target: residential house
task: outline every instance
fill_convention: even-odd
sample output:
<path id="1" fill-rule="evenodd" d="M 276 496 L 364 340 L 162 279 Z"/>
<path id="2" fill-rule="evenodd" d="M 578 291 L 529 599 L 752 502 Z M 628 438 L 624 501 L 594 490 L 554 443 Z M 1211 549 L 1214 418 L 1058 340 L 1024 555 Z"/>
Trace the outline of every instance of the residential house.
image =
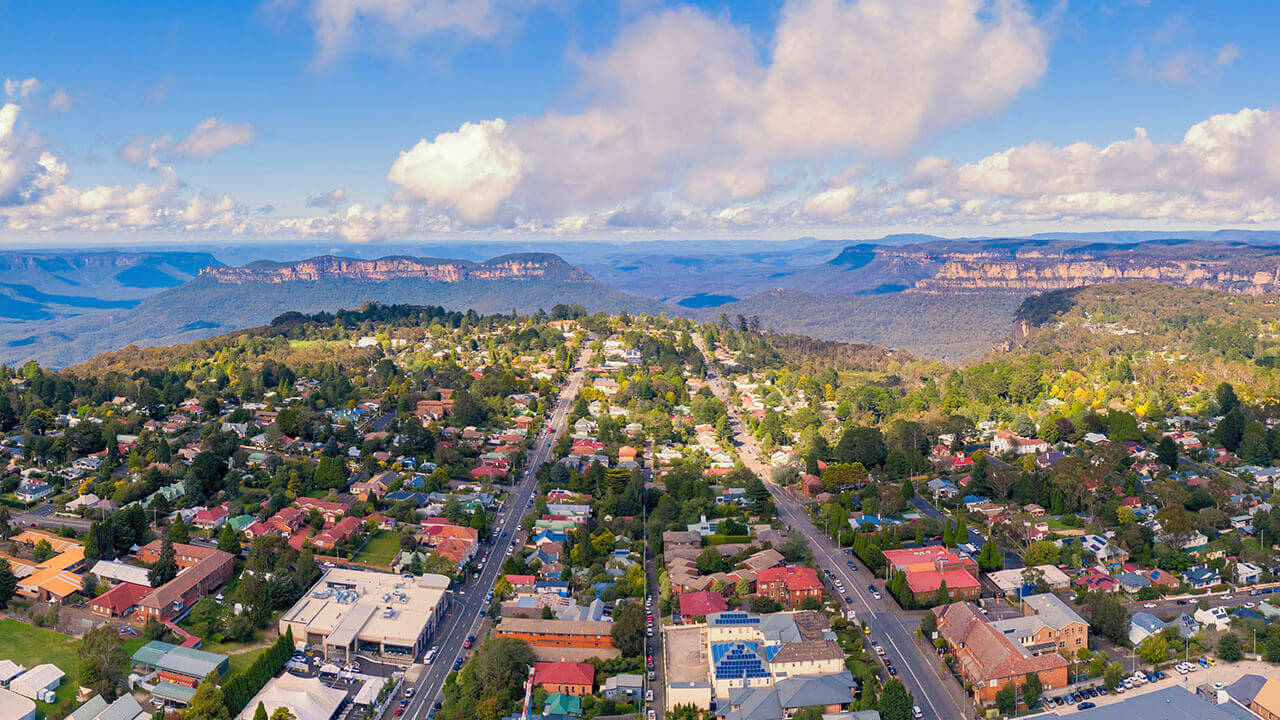
<path id="1" fill-rule="evenodd" d="M 1215 569 L 1206 566 L 1196 565 L 1183 572 L 1182 580 L 1193 589 L 1206 589 L 1221 584 L 1221 578 L 1219 574 Z"/>
<path id="2" fill-rule="evenodd" d="M 1022 438 L 1011 431 L 1005 430 L 996 433 L 990 445 L 991 452 L 995 455 L 1002 455 L 1006 453 L 1012 453 L 1019 456 L 1028 455 L 1037 455 L 1048 452 L 1051 448 L 1047 442 L 1036 438 Z"/>
<path id="3" fill-rule="evenodd" d="M 549 693 L 558 693 L 573 696 L 581 696 L 593 694 L 595 666 L 589 663 L 571 662 L 534 662 L 533 684 Z"/>
<path id="4" fill-rule="evenodd" d="M 758 572 L 756 576 L 756 593 L 768 597 L 788 607 L 798 607 L 803 600 L 810 597 L 820 600 L 823 592 L 823 587 L 815 569 L 802 566 L 789 565 L 782 567 L 770 568 Z"/>

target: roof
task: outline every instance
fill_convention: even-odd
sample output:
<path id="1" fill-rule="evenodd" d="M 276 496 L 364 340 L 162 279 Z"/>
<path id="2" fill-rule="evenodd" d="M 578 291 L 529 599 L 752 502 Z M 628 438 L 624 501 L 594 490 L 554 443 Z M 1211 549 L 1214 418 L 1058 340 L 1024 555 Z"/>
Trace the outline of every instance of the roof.
<path id="1" fill-rule="evenodd" d="M 35 716 L 36 706 L 31 700 L 9 690 L 0 688 L 0 720 L 24 720 Z"/>
<path id="2" fill-rule="evenodd" d="M 20 676 L 11 681 L 10 688 L 25 696 L 27 693 L 55 686 L 60 683 L 65 674 L 61 669 L 50 663 L 35 666 Z"/>
<path id="3" fill-rule="evenodd" d="M 1073 720 L 1239 720 L 1242 714 L 1232 712 L 1229 704 L 1213 705 L 1182 687 L 1177 685 L 1142 694 L 1127 695 L 1120 701 L 1073 713 Z M 1250 717 L 1246 711 L 1243 716 Z"/>
<path id="4" fill-rule="evenodd" d="M 125 694 L 109 705 L 100 695 L 96 695 L 69 716 L 67 720 L 136 720 L 140 717 L 149 718 L 151 714 L 144 709 L 131 694 Z"/>
<path id="5" fill-rule="evenodd" d="M 583 621 L 551 620 L 539 618 L 527 618 L 505 617 L 500 620 L 497 632 L 534 633 L 545 633 L 575 635 L 607 636 L 611 634 L 612 623 L 603 621 Z"/>
<path id="6" fill-rule="evenodd" d="M 582 710 L 580 697 L 561 693 L 552 693 L 547 696 L 545 704 L 544 715 L 580 715 Z"/>
<path id="7" fill-rule="evenodd" d="M 937 591 L 945 581 L 949 589 L 978 587 L 979 582 L 973 575 L 966 570 L 960 569 L 952 569 L 944 571 L 924 571 L 907 573 L 906 577 L 910 588 L 913 593 L 930 592 Z"/>
<path id="8" fill-rule="evenodd" d="M 775 688 L 761 687 L 757 688 L 739 688 L 731 690 L 729 704 L 734 709 L 725 714 L 726 720 L 771 720 L 783 717 L 783 712 L 778 693 Z"/>
<path id="9" fill-rule="evenodd" d="M 150 587 L 149 572 L 147 568 L 128 564 L 122 562 L 110 560 L 100 560 L 91 567 L 91 572 L 100 578 L 130 583 Z"/>
<path id="10" fill-rule="evenodd" d="M 95 598 L 90 603 L 91 607 L 105 607 L 115 614 L 122 614 L 134 607 L 152 591 L 149 587 L 128 582 L 122 582 Z"/>
<path id="11" fill-rule="evenodd" d="M 679 604 L 680 614 L 684 616 L 708 615 L 728 610 L 728 604 L 720 594 L 709 591 L 699 591 L 690 593 L 684 593 L 679 596 Z"/>
<path id="12" fill-rule="evenodd" d="M 1158 632 L 1164 627 L 1165 623 L 1151 613 L 1143 612 L 1137 612 L 1132 615 L 1130 621 L 1132 626 L 1138 627 L 1150 634 Z"/>
<path id="13" fill-rule="evenodd" d="M 215 671 L 220 673 L 225 670 L 228 660 L 227 656 L 159 641 L 150 641 L 133 654 L 132 661 L 136 664 L 144 665 L 195 678 L 203 678 Z"/>
<path id="14" fill-rule="evenodd" d="M 276 708 L 284 707 L 289 709 L 298 720 L 330 720 L 348 695 L 344 690 L 327 687 L 317 678 L 301 678 L 288 673 L 275 678 L 253 697 L 238 716 L 239 720 L 251 720 L 254 716 L 259 702 L 264 705 L 269 717 Z"/>
<path id="15" fill-rule="evenodd" d="M 73 712 L 67 716 L 67 720 L 94 720 L 103 711 L 109 707 L 109 703 L 100 695 L 95 695 L 87 701 Z"/>
<path id="16" fill-rule="evenodd" d="M 26 671 L 26 667 L 7 659 L 0 659 L 0 683 L 7 683 L 14 678 Z"/>
<path id="17" fill-rule="evenodd" d="M 164 680 L 163 682 L 157 683 L 152 691 L 153 695 L 166 699 L 186 704 L 195 696 L 195 688 L 191 688 Z"/>
<path id="18" fill-rule="evenodd" d="M 1280 710 L 1280 681 L 1273 678 L 1268 678 L 1262 687 L 1253 699 L 1253 703 L 1274 717 Z"/>
<path id="19" fill-rule="evenodd" d="M 1269 680 L 1263 676 L 1255 674 L 1244 674 L 1237 681 L 1222 689 L 1233 699 L 1243 704 L 1247 705 L 1252 702 L 1254 698 Z"/>
<path id="20" fill-rule="evenodd" d="M 1088 625 L 1086 621 L 1073 609 L 1057 595 L 1050 593 L 1043 593 L 1023 598 L 1024 604 L 1033 608 L 1037 617 L 1055 630 L 1059 630 L 1073 623 Z"/>
<path id="21" fill-rule="evenodd" d="M 844 653 L 838 642 L 833 640 L 818 640 L 785 643 L 771 658 L 772 663 L 814 662 L 833 659 L 843 661 L 845 657 Z"/>
<path id="22" fill-rule="evenodd" d="M 818 589 L 822 587 L 815 569 L 802 566 L 789 565 L 782 567 L 770 568 L 759 571 L 757 575 L 757 584 L 768 584 L 781 581 L 792 591 Z"/>
<path id="23" fill-rule="evenodd" d="M 959 660 L 971 678 L 978 680 L 997 679 L 1066 666 L 1066 661 L 1056 654 L 1032 656 L 1021 646 L 1011 640 L 980 615 L 971 603 L 958 602 L 933 610 L 939 617 L 939 629 L 951 645 L 964 648 Z"/>
<path id="24" fill-rule="evenodd" d="M 581 684 L 591 686 L 594 682 L 595 667 L 588 663 L 564 662 L 534 662 L 534 685 L 540 685 L 545 683 L 562 684 Z"/>
<path id="25" fill-rule="evenodd" d="M 811 705 L 841 705 L 849 703 L 853 700 L 853 689 L 857 684 L 849 671 L 845 670 L 837 673 L 823 675 L 799 676 L 779 680 L 776 686 L 781 706 L 790 709 Z"/>

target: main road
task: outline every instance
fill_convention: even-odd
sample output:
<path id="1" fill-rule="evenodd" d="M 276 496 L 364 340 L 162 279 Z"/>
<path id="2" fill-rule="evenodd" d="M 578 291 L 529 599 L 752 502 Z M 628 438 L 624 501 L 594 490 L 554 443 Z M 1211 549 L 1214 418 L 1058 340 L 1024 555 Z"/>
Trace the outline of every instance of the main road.
<path id="1" fill-rule="evenodd" d="M 590 347 L 584 349 L 556 399 L 545 427 L 534 441 L 526 462 L 491 530 L 490 559 L 480 568 L 480 577 L 458 587 L 451 613 L 439 627 L 433 643 L 438 649 L 433 661 L 412 685 L 414 695 L 402 716 L 413 719 L 426 717 L 441 694 L 445 679 L 452 670 L 454 659 L 463 655 L 467 651 L 462 647 L 468 635 L 477 635 L 477 643 L 484 639 L 479 637 L 488 606 L 484 598 L 494 588 L 509 547 L 518 547 L 521 520 L 537 491 L 536 469 L 550 459 L 556 440 L 566 427 L 568 417 L 583 381 L 585 369 L 593 356 Z"/>
<path id="2" fill-rule="evenodd" d="M 967 716 L 960 688 L 939 675 L 937 657 L 922 651 L 915 641 L 918 624 L 918 613 L 914 615 L 903 610 L 884 592 L 884 585 L 859 564 L 855 570 L 847 564 L 850 559 L 828 536 L 817 528 L 801 503 L 787 491 L 774 483 L 754 438 L 747 432 L 736 404 L 730 398 L 723 378 L 711 372 L 708 377 L 712 391 L 726 406 L 739 456 L 746 467 L 760 477 L 772 495 L 779 518 L 794 532 L 799 532 L 807 538 L 820 569 L 830 570 L 845 588 L 845 596 L 836 599 L 844 608 L 854 610 L 856 617 L 870 627 L 872 640 L 885 648 L 887 658 L 892 658 L 901 671 L 899 676 L 928 720 L 958 720 Z M 694 334 L 695 343 L 712 368 L 712 356 L 700 334 Z M 881 598 L 876 598 L 867 588 L 874 584 Z"/>

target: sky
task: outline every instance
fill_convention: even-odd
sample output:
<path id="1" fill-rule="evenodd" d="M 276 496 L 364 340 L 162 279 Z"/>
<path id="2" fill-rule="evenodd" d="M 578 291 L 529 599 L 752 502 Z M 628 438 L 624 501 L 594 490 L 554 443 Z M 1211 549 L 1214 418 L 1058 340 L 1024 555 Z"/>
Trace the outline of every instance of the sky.
<path id="1" fill-rule="evenodd" d="M 156 5 L 86 2 L 63 6 L 0 2 L 0 245 L 28 247 L 160 243 L 328 241 L 354 243 L 503 239 L 868 238 L 897 231 L 949 236 L 1122 229 L 1280 228 L 1280 50 L 1273 41 L 1280 5 L 1274 2 L 1129 0 L 779 0 L 673 3 L 639 0 L 280 0 Z"/>

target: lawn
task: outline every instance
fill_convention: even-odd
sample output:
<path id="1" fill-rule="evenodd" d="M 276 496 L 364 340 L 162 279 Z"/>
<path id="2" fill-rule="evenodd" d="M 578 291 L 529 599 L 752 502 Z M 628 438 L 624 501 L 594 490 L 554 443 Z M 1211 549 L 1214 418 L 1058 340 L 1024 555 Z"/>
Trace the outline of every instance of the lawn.
<path id="1" fill-rule="evenodd" d="M 389 567 L 400 549 L 399 544 L 400 534 L 385 531 L 379 531 L 370 538 L 362 549 L 353 559 L 360 562 Z"/>
<path id="2" fill-rule="evenodd" d="M 56 712 L 57 704 L 68 698 L 74 697 L 76 691 L 79 663 L 78 652 L 79 640 L 47 629 L 35 627 L 9 618 L 0 619 L 0 659 L 8 659 L 30 668 L 43 663 L 53 663 L 67 675 L 57 690 L 57 702 L 53 705 L 37 702 L 37 707 L 52 717 L 61 717 Z"/>
<path id="3" fill-rule="evenodd" d="M 266 646 L 242 652 L 236 652 L 233 654 L 229 654 L 229 674 L 242 671 L 246 668 L 260 655 L 266 650 Z"/>

